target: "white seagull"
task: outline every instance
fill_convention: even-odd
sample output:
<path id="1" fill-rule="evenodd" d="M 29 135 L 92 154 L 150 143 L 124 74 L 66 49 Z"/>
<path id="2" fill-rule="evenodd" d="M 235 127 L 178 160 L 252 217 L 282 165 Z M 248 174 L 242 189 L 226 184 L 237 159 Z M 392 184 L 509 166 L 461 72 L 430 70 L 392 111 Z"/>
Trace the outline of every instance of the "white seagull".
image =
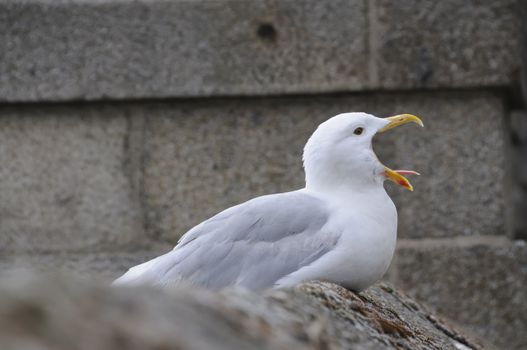
<path id="1" fill-rule="evenodd" d="M 372 148 L 372 139 L 375 134 L 412 121 L 423 127 L 422 121 L 414 115 L 404 114 L 382 119 L 366 113 L 342 113 L 322 123 L 309 139 L 304 149 L 305 188 L 290 192 L 261 196 L 227 209 L 196 226 L 183 235 L 172 251 L 132 268 L 113 283 L 117 285 L 146 284 L 167 287 L 185 283 L 213 289 L 234 286 L 256 289 L 291 286 L 307 280 L 324 280 L 333 282 L 355 291 L 363 290 L 381 278 L 389 266 L 395 249 L 397 230 L 397 210 L 384 188 L 383 182 L 387 179 L 411 191 L 412 187 L 403 174 L 418 174 L 414 171 L 389 169 L 379 161 Z"/>

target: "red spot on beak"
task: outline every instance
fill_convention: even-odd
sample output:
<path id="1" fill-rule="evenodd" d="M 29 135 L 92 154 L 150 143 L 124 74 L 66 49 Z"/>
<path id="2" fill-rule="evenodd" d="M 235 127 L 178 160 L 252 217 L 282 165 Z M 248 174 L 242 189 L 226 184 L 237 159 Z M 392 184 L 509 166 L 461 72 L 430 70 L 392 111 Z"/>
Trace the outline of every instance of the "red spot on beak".
<path id="1" fill-rule="evenodd" d="M 399 180 L 399 184 L 405 187 L 407 187 L 407 183 L 403 180 Z"/>

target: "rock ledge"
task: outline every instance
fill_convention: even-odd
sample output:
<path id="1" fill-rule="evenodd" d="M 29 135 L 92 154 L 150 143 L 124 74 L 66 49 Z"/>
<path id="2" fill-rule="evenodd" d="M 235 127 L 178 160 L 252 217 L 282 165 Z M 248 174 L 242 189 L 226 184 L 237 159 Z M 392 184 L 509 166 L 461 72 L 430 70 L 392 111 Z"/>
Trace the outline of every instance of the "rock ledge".
<path id="1" fill-rule="evenodd" d="M 259 293 L 238 289 L 226 290 L 219 292 L 187 288 L 164 291 L 152 289 L 112 288 L 62 276 L 45 277 L 29 275 L 5 278 L 0 293 L 0 349 L 51 349 L 55 350 L 96 349 L 150 349 L 154 350 L 183 349 L 350 349 L 481 349 L 479 345 L 409 298 L 386 284 L 378 284 L 359 295 L 333 284 L 324 282 L 305 283 L 293 289 L 268 291 Z"/>

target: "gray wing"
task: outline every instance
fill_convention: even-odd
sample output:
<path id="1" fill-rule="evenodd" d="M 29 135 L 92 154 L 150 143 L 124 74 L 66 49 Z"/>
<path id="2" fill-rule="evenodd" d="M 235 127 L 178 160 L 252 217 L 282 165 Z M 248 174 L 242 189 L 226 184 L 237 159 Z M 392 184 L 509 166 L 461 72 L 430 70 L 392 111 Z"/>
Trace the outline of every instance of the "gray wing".
<path id="1" fill-rule="evenodd" d="M 271 287 L 280 279 L 312 263 L 331 250 L 336 244 L 340 235 L 326 230 L 329 212 L 324 202 L 317 198 L 299 191 L 259 197 L 224 211 L 198 225 L 185 234 L 174 249 L 166 254 L 133 268 L 115 282 L 118 284 L 123 283 L 167 285 L 185 281 L 208 288 L 220 288 L 235 285 L 239 285 L 253 289 Z"/>

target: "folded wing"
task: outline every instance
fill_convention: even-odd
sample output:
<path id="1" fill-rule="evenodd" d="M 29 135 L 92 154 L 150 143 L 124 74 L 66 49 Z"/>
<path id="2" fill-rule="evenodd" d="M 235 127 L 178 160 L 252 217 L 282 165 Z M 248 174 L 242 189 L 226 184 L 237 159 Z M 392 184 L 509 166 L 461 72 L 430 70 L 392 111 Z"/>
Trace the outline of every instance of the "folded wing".
<path id="1" fill-rule="evenodd" d="M 328 231 L 329 210 L 323 201 L 301 191 L 263 196 L 230 208 L 203 222 L 186 233 L 180 240 L 175 248 L 166 254 L 130 269 L 127 273 L 117 280 L 115 284 L 151 284 L 163 286 L 187 282 L 209 288 L 221 288 L 229 286 L 238 285 L 253 289 L 272 287 L 280 279 L 312 263 L 330 251 L 337 243 L 340 233 Z"/>

